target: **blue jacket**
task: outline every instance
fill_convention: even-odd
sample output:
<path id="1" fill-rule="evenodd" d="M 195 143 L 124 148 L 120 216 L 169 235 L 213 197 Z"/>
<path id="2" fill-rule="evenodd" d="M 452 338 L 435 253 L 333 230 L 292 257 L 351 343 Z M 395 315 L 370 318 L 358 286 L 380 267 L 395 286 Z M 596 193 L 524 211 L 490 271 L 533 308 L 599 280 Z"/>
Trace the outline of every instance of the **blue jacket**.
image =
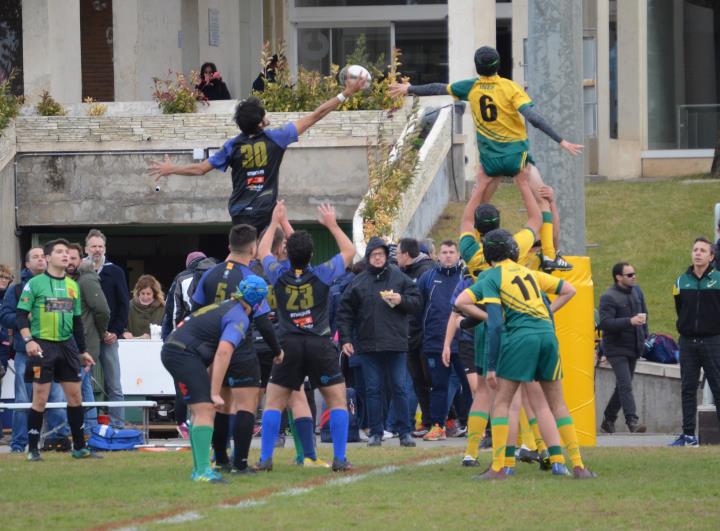
<path id="1" fill-rule="evenodd" d="M 447 325 L 451 310 L 451 298 L 458 283 L 462 278 L 462 268 L 457 265 L 449 268 L 438 266 L 422 274 L 417 281 L 418 288 L 423 296 L 424 305 L 420 320 L 423 331 L 423 352 L 432 353 L 438 353 L 442 352 Z M 457 333 L 451 346 L 451 352 L 458 352 L 458 338 Z"/>
<path id="2" fill-rule="evenodd" d="M 13 330 L 13 340 L 15 352 L 26 353 L 25 344 L 16 326 L 16 313 L 18 301 L 17 293 L 21 292 L 27 282 L 34 275 L 27 269 L 23 269 L 21 273 L 21 281 L 8 287 L 3 298 L 0 308 L 0 326 Z"/>
<path id="3" fill-rule="evenodd" d="M 101 286 L 111 312 L 111 316 L 108 326 L 108 331 L 113 333 L 120 337 L 127 327 L 128 323 L 129 307 L 129 290 L 125 275 L 122 269 L 118 266 L 106 260 L 99 274 Z"/>

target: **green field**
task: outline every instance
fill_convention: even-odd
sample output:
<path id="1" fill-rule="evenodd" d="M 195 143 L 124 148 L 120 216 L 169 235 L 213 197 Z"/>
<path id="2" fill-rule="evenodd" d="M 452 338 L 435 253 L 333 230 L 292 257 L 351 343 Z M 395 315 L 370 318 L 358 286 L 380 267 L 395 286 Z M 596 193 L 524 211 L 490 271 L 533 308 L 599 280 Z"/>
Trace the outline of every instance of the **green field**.
<path id="1" fill-rule="evenodd" d="M 426 446 L 415 449 L 351 447 L 348 456 L 359 468 L 352 474 L 335 474 L 327 470 L 305 469 L 290 464 L 294 453 L 289 449 L 276 452 L 275 471 L 250 478 L 230 478 L 226 485 L 193 484 L 188 479 L 189 453 L 150 454 L 130 452 L 111 453 L 103 460 L 73 461 L 68 454 L 45 454 L 45 463 L 25 463 L 24 456 L 0 455 L 0 469 L 4 486 L 0 504 L 3 529 L 84 529 L 88 528 L 181 529 L 269 528 L 466 529 L 474 524 L 495 528 L 605 529 L 610 528 L 716 528 L 720 517 L 720 484 L 717 479 L 720 448 L 679 449 L 663 448 L 602 448 L 585 450 L 586 461 L 600 477 L 589 481 L 553 477 L 531 465 L 519 463 L 516 477 L 500 483 L 482 483 L 470 479 L 479 470 L 460 467 L 458 448 Z M 489 463 L 490 453 L 480 453 L 483 464 Z M 327 458 L 327 445 L 320 452 Z"/>
<path id="2" fill-rule="evenodd" d="M 676 336 L 674 303 L 671 292 L 673 281 L 690 265 L 690 252 L 694 238 L 700 234 L 715 239 L 712 233 L 715 202 L 720 202 L 720 183 L 713 181 L 690 184 L 685 180 L 676 179 L 658 182 L 613 182 L 586 184 L 586 240 L 589 245 L 588 252 L 592 264 L 596 307 L 600 295 L 612 284 L 611 271 L 612 265 L 620 261 L 628 261 L 636 267 L 639 283 L 645 293 L 651 332 L 661 332 Z M 512 184 L 502 184 L 493 200 L 501 211 L 503 227 L 513 230 L 519 229 L 526 218 L 518 192 Z M 433 230 L 431 236 L 438 242 L 448 238 L 457 240 L 460 219 L 464 205 L 455 203 L 449 205 L 442 218 Z"/>

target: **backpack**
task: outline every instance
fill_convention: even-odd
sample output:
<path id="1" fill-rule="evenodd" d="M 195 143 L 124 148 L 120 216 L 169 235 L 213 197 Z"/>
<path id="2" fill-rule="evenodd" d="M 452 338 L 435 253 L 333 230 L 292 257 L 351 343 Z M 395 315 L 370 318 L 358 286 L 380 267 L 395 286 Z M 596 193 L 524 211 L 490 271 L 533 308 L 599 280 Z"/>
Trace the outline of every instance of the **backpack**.
<path id="1" fill-rule="evenodd" d="M 359 433 L 359 428 L 357 414 L 357 398 L 355 389 L 347 387 L 346 392 L 347 399 L 348 419 L 349 423 L 348 430 L 347 442 L 357 442 L 360 440 Z M 327 443 L 331 443 L 332 439 L 330 429 L 330 411 L 324 403 L 323 406 L 323 411 L 320 418 L 320 432 L 321 442 Z"/>
<path id="2" fill-rule="evenodd" d="M 130 429 L 126 429 L 116 430 L 107 425 L 97 425 L 92 428 L 92 433 L 87 445 L 97 450 L 111 451 L 126 450 L 134 450 L 136 446 L 144 444 L 144 437 L 141 431 Z"/>
<path id="3" fill-rule="evenodd" d="M 188 286 L 186 295 L 181 293 L 180 301 L 181 299 L 183 302 L 182 307 L 176 309 L 176 322 L 180 322 L 191 313 L 190 302 L 200 280 L 204 273 L 214 267 L 218 262 L 215 258 L 209 257 L 200 261 L 193 272 L 192 278 Z M 182 281 L 176 286 L 176 290 L 183 290 Z"/>
<path id="4" fill-rule="evenodd" d="M 642 356 L 649 361 L 667 364 L 675 364 L 679 362 L 679 349 L 677 344 L 673 338 L 665 334 L 650 334 L 645 343 L 645 348 Z"/>

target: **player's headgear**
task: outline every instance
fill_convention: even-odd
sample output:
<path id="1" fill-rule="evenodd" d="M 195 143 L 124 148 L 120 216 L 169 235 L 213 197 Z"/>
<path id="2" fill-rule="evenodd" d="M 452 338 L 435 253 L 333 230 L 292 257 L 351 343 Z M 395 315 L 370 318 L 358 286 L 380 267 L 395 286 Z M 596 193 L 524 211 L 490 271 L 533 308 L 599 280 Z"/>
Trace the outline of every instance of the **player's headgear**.
<path id="1" fill-rule="evenodd" d="M 519 254 L 519 248 L 511 233 L 503 229 L 497 229 L 487 233 L 483 239 L 483 253 L 487 262 L 493 262 L 497 263 L 506 259 L 517 261 Z"/>
<path id="2" fill-rule="evenodd" d="M 495 229 L 499 228 L 500 224 L 500 214 L 497 208 L 491 204 L 481 204 L 476 209 L 474 215 L 474 228 L 482 235 L 486 234 Z"/>
<path id="3" fill-rule="evenodd" d="M 496 49 L 488 46 L 484 46 L 476 50 L 474 58 L 477 73 L 482 76 L 488 76 L 495 75 L 498 71 L 500 64 L 500 57 Z"/>
<path id="4" fill-rule="evenodd" d="M 268 294 L 268 286 L 264 279 L 256 275 L 249 275 L 242 280 L 238 285 L 235 296 L 243 300 L 255 310 L 256 310 Z"/>

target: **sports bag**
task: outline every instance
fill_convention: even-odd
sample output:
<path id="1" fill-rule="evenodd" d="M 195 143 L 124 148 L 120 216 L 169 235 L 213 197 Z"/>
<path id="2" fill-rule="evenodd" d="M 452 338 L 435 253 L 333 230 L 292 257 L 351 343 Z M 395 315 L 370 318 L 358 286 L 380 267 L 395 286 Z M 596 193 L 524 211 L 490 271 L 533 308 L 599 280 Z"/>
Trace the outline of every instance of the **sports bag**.
<path id="1" fill-rule="evenodd" d="M 357 442 L 360 440 L 359 433 L 359 428 L 357 416 L 357 398 L 355 389 L 351 388 L 347 388 L 347 404 L 349 425 L 348 430 L 347 442 Z M 330 427 L 330 411 L 324 403 L 323 405 L 323 411 L 320 418 L 320 432 L 321 442 L 328 443 L 332 442 Z"/>
<path id="2" fill-rule="evenodd" d="M 88 445 L 97 450 L 109 451 L 128 450 L 134 450 L 136 445 L 140 445 L 144 444 L 144 437 L 141 431 L 130 429 L 126 429 L 116 430 L 106 425 L 98 425 L 91 428 L 92 435 L 88 441 Z"/>
<path id="3" fill-rule="evenodd" d="M 649 361 L 667 364 L 677 364 L 679 361 L 679 349 L 677 344 L 673 338 L 665 334 L 658 333 L 650 335 L 645 342 L 645 347 L 643 357 Z"/>

